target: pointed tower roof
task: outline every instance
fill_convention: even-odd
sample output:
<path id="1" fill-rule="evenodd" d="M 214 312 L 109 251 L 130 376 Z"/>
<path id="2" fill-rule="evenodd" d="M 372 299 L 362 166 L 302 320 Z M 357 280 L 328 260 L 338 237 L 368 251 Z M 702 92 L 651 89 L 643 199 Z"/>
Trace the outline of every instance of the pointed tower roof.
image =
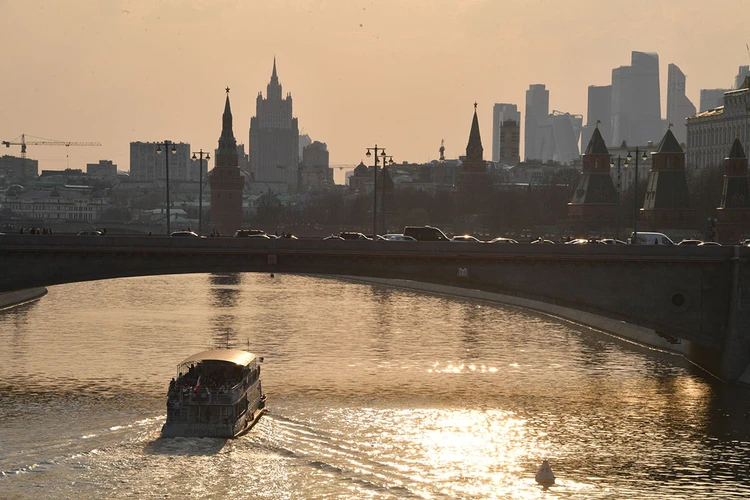
<path id="1" fill-rule="evenodd" d="M 226 94 L 225 106 L 222 118 L 222 131 L 218 143 L 218 148 L 215 167 L 238 167 L 237 154 L 237 147 L 236 140 L 233 134 L 233 120 L 230 103 L 229 94 L 229 87 L 226 87 Z"/>
<path id="2" fill-rule="evenodd" d="M 594 131 L 586 149 L 584 154 L 589 155 L 609 155 L 609 152 L 599 130 L 597 125 Z"/>
<path id="3" fill-rule="evenodd" d="M 477 111 L 476 112 L 477 104 L 475 101 L 474 106 L 474 112 L 472 124 L 469 139 L 466 150 L 466 155 L 468 160 L 483 160 L 483 147 L 481 141 L 481 137 L 479 129 Z"/>
<path id="4" fill-rule="evenodd" d="M 272 77 L 271 75 L 272 80 L 278 80 L 276 66 L 276 60 L 275 56 L 274 56 L 272 75 Z"/>
<path id="5" fill-rule="evenodd" d="M 682 154 L 684 151 L 669 128 L 666 133 L 657 146 L 655 153 L 678 153 Z"/>
<path id="6" fill-rule="evenodd" d="M 739 138 L 735 138 L 730 152 L 728 158 L 734 158 L 745 159 L 746 157 L 745 153 Z"/>

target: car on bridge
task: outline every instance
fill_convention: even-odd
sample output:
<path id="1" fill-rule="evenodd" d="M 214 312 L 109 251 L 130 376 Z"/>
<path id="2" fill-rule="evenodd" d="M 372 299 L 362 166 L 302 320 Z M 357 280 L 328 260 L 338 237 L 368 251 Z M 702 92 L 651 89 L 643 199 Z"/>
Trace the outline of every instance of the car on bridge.
<path id="1" fill-rule="evenodd" d="M 82 230 L 84 231 L 79 231 L 77 235 L 80 236 L 101 236 L 105 234 L 100 231 L 96 230 Z"/>
<path id="2" fill-rule="evenodd" d="M 263 230 L 257 229 L 241 229 L 234 232 L 234 237 L 239 238 L 251 238 L 270 239 L 270 236 L 266 234 Z"/>
<path id="3" fill-rule="evenodd" d="M 475 237 L 471 235 L 456 235 L 458 236 L 454 236 L 449 240 L 452 242 L 475 243 L 482 243 L 484 242 Z"/>
<path id="4" fill-rule="evenodd" d="M 698 246 L 704 242 L 702 240 L 692 239 L 684 239 L 677 243 L 678 246 Z"/>
<path id="5" fill-rule="evenodd" d="M 431 226 L 406 226 L 404 229 L 403 234 L 413 237 L 418 241 L 448 241 L 450 240 L 441 229 Z"/>
<path id="6" fill-rule="evenodd" d="M 346 231 L 340 233 L 339 236 L 341 239 L 348 240 L 370 240 L 372 239 L 362 233 L 358 232 L 352 232 Z"/>
<path id="7" fill-rule="evenodd" d="M 385 240 L 390 241 L 417 241 L 416 239 L 411 236 L 409 236 L 402 234 L 386 234 L 382 236 Z"/>
<path id="8" fill-rule="evenodd" d="M 178 231 L 175 231 L 170 234 L 171 237 L 196 237 L 200 238 L 200 236 L 196 233 L 192 231 L 188 230 L 182 230 Z"/>
<path id="9" fill-rule="evenodd" d="M 513 244 L 517 244 L 519 242 L 518 241 L 512 238 L 504 237 L 497 237 L 487 242 L 490 243 Z"/>

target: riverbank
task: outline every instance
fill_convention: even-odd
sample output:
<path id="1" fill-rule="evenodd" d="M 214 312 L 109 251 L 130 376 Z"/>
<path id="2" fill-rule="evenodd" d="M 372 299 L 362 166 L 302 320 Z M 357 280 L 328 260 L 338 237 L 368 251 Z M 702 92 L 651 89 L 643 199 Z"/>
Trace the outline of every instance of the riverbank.
<path id="1" fill-rule="evenodd" d="M 20 305 L 37 299 L 47 294 L 48 290 L 42 286 L 38 288 L 34 288 L 0 293 L 0 310 Z"/>

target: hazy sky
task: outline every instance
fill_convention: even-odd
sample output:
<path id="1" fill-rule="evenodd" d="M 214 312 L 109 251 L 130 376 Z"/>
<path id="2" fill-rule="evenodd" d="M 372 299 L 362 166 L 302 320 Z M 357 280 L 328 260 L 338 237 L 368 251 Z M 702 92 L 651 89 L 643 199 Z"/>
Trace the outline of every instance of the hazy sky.
<path id="1" fill-rule="evenodd" d="M 724 6 L 704 0 L 567 0 L 227 0 L 0 0 L 0 44 L 3 54 L 0 111 L 0 140 L 12 140 L 21 134 L 66 141 L 99 141 L 102 147 L 74 147 L 28 146 L 28 156 L 40 160 L 40 169 L 65 169 L 67 152 L 70 168 L 85 168 L 85 163 L 108 159 L 129 170 L 129 142 L 166 140 L 190 143 L 193 150 L 212 151 L 218 144 L 226 86 L 230 87 L 237 142 L 248 144 L 249 118 L 255 114 L 255 97 L 269 82 L 274 54 L 283 91 L 292 94 L 301 132 L 328 144 L 332 164 L 358 164 L 368 146 L 384 145 L 397 162 L 436 159 L 442 138 L 449 158 L 465 153 L 474 105 L 477 100 L 486 159 L 490 159 L 492 103 L 513 102 L 523 111 L 528 84 L 545 83 L 550 91 L 550 109 L 586 114 L 588 84 L 609 85 L 613 67 L 629 64 L 632 49 L 659 53 L 664 111 L 667 65 L 673 61 L 687 76 L 687 94 L 698 108 L 700 88 L 730 87 L 739 65 L 748 63 L 750 0 L 738 0 Z M 20 147 L 0 150 L 4 154 L 20 155 Z"/>

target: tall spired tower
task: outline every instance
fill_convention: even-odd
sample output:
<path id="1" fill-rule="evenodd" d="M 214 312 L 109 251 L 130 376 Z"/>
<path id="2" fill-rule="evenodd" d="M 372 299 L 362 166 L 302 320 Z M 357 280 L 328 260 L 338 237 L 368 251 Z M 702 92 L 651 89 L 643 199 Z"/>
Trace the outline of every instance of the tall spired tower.
<path id="1" fill-rule="evenodd" d="M 652 168 L 650 174 L 646 196 L 640 217 L 644 224 L 645 229 L 654 231 L 675 230 L 689 230 L 695 228 L 695 210 L 691 208 L 685 169 L 685 154 L 671 130 L 669 128 L 652 155 Z"/>
<path id="2" fill-rule="evenodd" d="M 473 191 L 484 185 L 490 181 L 485 160 L 483 158 L 483 149 L 479 127 L 476 107 L 476 103 L 468 142 L 466 150 L 466 155 L 462 163 L 459 180 L 459 191 Z"/>
<path id="3" fill-rule="evenodd" d="M 275 57 L 271 78 L 267 87 L 266 98 L 259 92 L 256 101 L 256 115 L 250 120 L 249 144 L 251 168 L 256 181 L 270 183 L 285 183 L 291 192 L 298 186 L 299 149 L 299 132 L 297 119 L 292 116 L 292 97 L 289 93 L 282 99 L 282 88 L 277 75 Z"/>
<path id="4" fill-rule="evenodd" d="M 215 160 L 215 166 L 209 175 L 209 179 L 211 190 L 211 220 L 212 228 L 218 230 L 221 235 L 230 235 L 242 227 L 242 197 L 244 185 L 244 179 L 239 170 L 236 139 L 233 134 L 232 119 L 229 96 L 229 88 L 226 88 L 227 95 L 222 120 L 222 129 Z"/>
<path id="5" fill-rule="evenodd" d="M 724 159 L 724 181 L 720 207 L 718 207 L 718 215 L 717 232 L 718 242 L 724 244 L 736 244 L 746 238 L 750 238 L 750 195 L 748 181 L 748 160 L 739 138 L 735 138 L 734 142 L 728 157 Z"/>
<path id="6" fill-rule="evenodd" d="M 568 205 L 568 218 L 577 230 L 599 230 L 612 227 L 616 217 L 617 193 L 610 175 L 610 155 L 597 124 L 583 156 L 583 164 L 582 175 L 572 200 Z"/>

